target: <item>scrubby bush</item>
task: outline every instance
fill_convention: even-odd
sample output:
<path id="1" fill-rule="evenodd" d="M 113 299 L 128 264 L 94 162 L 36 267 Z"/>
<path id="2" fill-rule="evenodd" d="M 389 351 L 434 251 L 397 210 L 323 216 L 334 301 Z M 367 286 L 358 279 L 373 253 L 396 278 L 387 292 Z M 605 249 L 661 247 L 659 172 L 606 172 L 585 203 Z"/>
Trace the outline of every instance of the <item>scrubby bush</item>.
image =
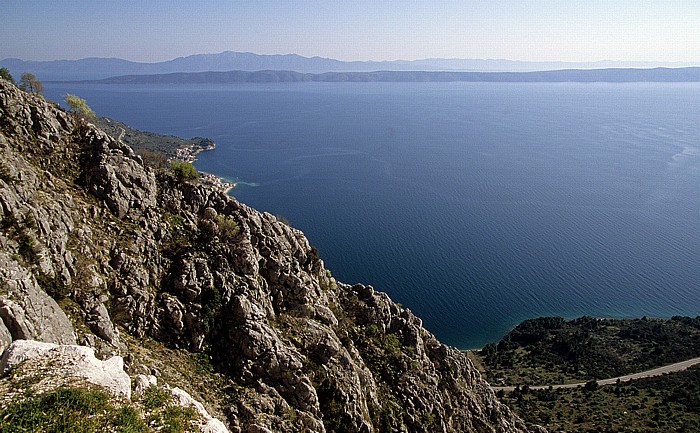
<path id="1" fill-rule="evenodd" d="M 147 149 L 140 149 L 135 152 L 143 159 L 146 164 L 159 169 L 163 169 L 167 167 L 167 158 L 164 153 Z"/>
<path id="2" fill-rule="evenodd" d="M 71 113 L 75 116 L 79 118 L 84 120 L 88 120 L 92 119 L 96 117 L 94 112 L 87 104 L 85 100 L 75 95 L 71 94 L 67 94 L 64 98 L 65 101 L 68 105 Z"/>
<path id="3" fill-rule="evenodd" d="M 170 164 L 170 170 L 175 174 L 178 179 L 183 180 L 194 180 L 199 178 L 199 174 L 195 167 L 189 162 L 183 161 L 180 162 L 176 161 L 172 161 Z"/>
<path id="4" fill-rule="evenodd" d="M 224 242 L 229 242 L 235 239 L 239 232 L 239 227 L 236 221 L 233 219 L 224 215 L 216 215 L 216 225 L 217 223 L 220 239 Z"/>

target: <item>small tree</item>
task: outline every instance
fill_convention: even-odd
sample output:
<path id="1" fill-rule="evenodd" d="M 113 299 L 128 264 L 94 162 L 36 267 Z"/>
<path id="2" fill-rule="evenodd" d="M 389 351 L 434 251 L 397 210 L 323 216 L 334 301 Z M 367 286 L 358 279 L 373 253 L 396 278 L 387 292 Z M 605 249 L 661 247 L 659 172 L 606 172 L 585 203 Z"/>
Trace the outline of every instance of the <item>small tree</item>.
<path id="1" fill-rule="evenodd" d="M 29 92 L 36 93 L 41 93 L 43 90 L 43 84 L 39 81 L 37 79 L 35 75 L 28 72 L 26 72 L 21 75 L 21 78 L 19 84 L 22 89 Z"/>
<path id="2" fill-rule="evenodd" d="M 147 149 L 140 149 L 135 152 L 142 157 L 143 161 L 152 166 L 158 168 L 166 168 L 168 164 L 168 160 L 165 154 L 161 152 L 151 150 Z"/>
<path id="3" fill-rule="evenodd" d="M 16 83 L 10 72 L 7 68 L 3 67 L 1 68 L 0 69 L 0 78 L 4 79 L 12 83 L 12 84 L 16 84 Z"/>
<path id="4" fill-rule="evenodd" d="M 87 104 L 85 100 L 75 95 L 71 94 L 67 94 L 64 98 L 65 101 L 68 105 L 71 113 L 75 116 L 81 119 L 85 120 L 89 120 L 95 118 L 96 116 L 94 112 Z"/>
<path id="5" fill-rule="evenodd" d="M 184 161 L 180 162 L 174 161 L 170 165 L 171 169 L 177 177 L 181 180 L 194 180 L 199 178 L 199 174 L 195 167 L 189 162 Z"/>

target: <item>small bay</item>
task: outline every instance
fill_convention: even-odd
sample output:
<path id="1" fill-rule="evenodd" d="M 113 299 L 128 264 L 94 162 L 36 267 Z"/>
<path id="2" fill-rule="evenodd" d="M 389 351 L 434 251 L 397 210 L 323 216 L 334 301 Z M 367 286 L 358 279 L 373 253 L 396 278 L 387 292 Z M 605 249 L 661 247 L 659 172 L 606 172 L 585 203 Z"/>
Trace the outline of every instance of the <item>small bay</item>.
<path id="1" fill-rule="evenodd" d="M 297 83 L 165 86 L 70 84 L 46 83 L 46 97 L 58 102 L 66 92 L 80 95 L 97 112 L 143 130 L 186 137 L 201 136 L 215 140 L 218 149 L 200 154 L 196 167 L 239 183 L 231 194 L 255 208 L 285 217 L 292 225 L 303 230 L 335 276 L 341 281 L 369 283 L 416 313 L 441 341 L 466 349 L 495 341 L 522 319 L 545 315 L 618 317 L 700 315 L 700 84 L 667 83 Z"/>

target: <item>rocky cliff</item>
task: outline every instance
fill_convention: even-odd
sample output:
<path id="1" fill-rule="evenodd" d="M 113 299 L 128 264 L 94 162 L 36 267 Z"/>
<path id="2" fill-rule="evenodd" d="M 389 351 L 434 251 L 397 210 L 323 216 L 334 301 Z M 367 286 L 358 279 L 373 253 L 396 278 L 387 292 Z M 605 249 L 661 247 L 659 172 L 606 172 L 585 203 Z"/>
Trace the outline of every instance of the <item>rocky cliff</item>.
<path id="1" fill-rule="evenodd" d="M 3 351 L 13 340 L 26 339 L 58 344 L 79 344 L 92 347 L 100 358 L 123 355 L 127 373 L 155 374 L 194 394 L 234 432 L 526 432 L 524 424 L 498 401 L 465 355 L 437 341 L 414 315 L 368 285 L 348 285 L 335 281 L 303 234 L 272 215 L 249 208 L 215 188 L 180 178 L 171 172 L 149 168 L 130 147 L 52 104 L 0 80 L 0 346 Z"/>

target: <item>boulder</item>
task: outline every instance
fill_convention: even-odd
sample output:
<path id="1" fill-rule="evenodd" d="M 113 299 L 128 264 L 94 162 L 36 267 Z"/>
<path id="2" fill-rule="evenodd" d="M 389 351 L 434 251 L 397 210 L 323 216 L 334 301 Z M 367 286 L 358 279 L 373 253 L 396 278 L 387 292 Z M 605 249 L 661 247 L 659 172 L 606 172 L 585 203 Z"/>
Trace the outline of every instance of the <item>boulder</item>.
<path id="1" fill-rule="evenodd" d="M 3 355 L 0 361 L 0 372 L 3 374 L 12 369 L 22 365 L 24 373 L 31 374 L 36 371 L 38 377 L 46 377 L 46 372 L 41 371 L 50 365 L 50 376 L 62 378 L 78 378 L 103 388 L 113 395 L 120 397 L 131 398 L 131 380 L 124 370 L 123 358 L 115 356 L 105 361 L 98 360 L 94 355 L 94 350 L 90 347 L 71 345 L 59 345 L 27 340 L 18 340 L 13 342 Z"/>
<path id="2" fill-rule="evenodd" d="M 118 335 L 110 318 L 106 307 L 102 302 L 91 310 L 87 318 L 87 323 L 95 334 L 104 340 L 116 345 L 118 342 Z"/>
<path id="3" fill-rule="evenodd" d="M 157 386 L 157 379 L 154 375 L 149 375 L 139 374 L 134 377 L 132 389 L 135 394 L 140 394 L 144 392 L 148 388 L 151 386 Z"/>

